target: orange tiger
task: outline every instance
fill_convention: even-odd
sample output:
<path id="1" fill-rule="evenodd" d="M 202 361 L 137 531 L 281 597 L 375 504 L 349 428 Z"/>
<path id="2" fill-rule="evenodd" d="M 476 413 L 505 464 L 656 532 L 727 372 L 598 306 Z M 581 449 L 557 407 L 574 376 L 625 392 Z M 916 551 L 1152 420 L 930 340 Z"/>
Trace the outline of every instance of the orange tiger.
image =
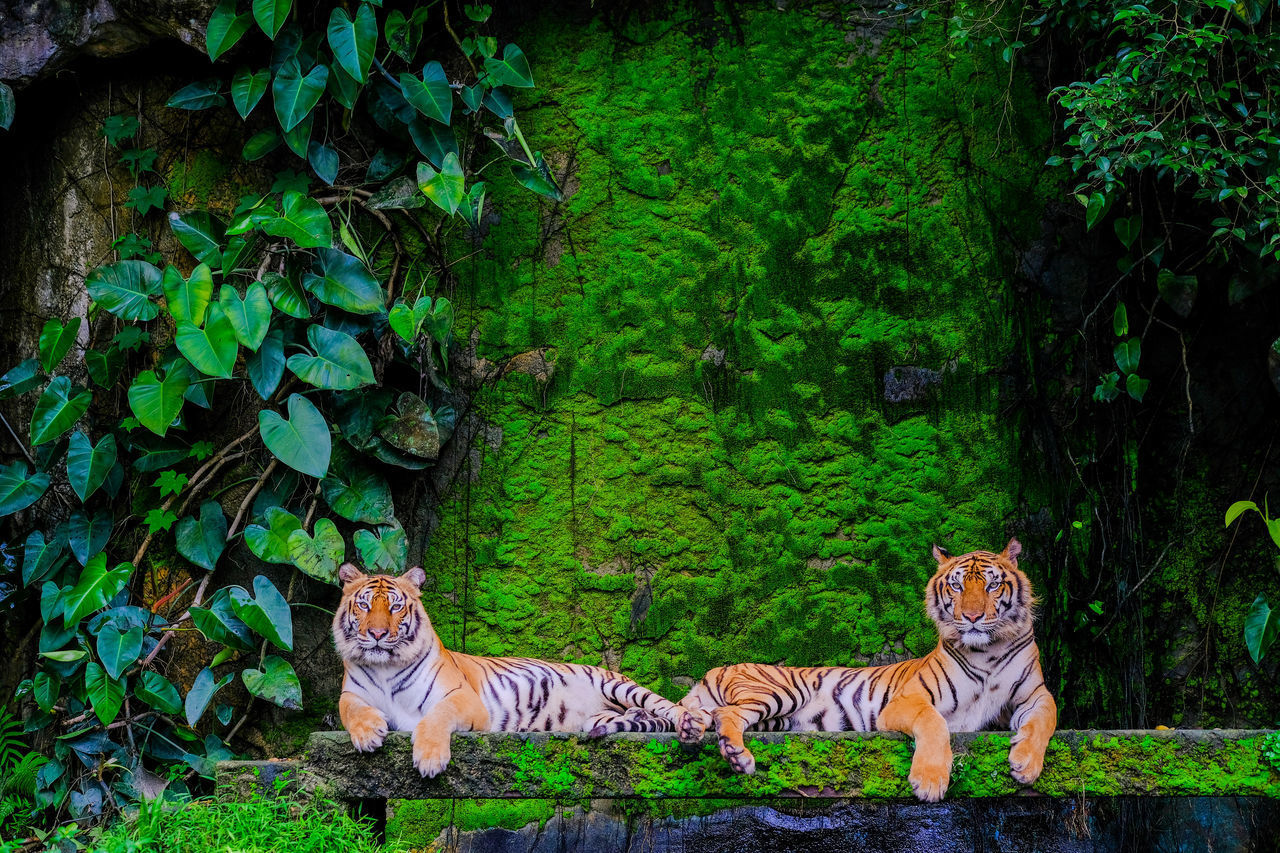
<path id="1" fill-rule="evenodd" d="M 737 772 L 754 773 L 755 759 L 743 743 L 743 730 L 828 731 L 900 731 L 912 735 L 916 744 L 909 780 L 915 794 L 924 801 L 940 801 L 948 787 L 952 760 L 949 732 L 980 730 L 993 721 L 1014 731 L 1009 759 L 1013 778 L 1024 784 L 1033 783 L 1041 774 L 1046 746 L 1057 725 L 1057 705 L 1045 686 L 1033 632 L 1033 600 L 1030 582 L 1016 566 L 1021 544 L 1014 538 L 1000 554 L 980 550 L 954 558 L 934 545 L 938 569 L 927 586 L 925 606 L 940 635 L 938 646 L 925 657 L 882 666 L 855 668 L 738 664 L 711 670 L 680 703 L 685 708 L 677 726 L 681 741 L 695 742 L 714 724 L 722 753 Z"/>
<path id="2" fill-rule="evenodd" d="M 344 680 L 338 714 L 356 749 L 369 752 L 380 746 L 389 730 L 412 732 L 414 766 L 425 776 L 435 776 L 446 768 L 450 758 L 450 736 L 455 731 L 574 731 L 598 736 L 615 731 L 672 731 L 680 710 L 677 705 L 621 675 L 599 667 L 517 658 L 487 658 L 452 652 L 443 647 L 422 605 L 420 589 L 427 575 L 419 566 L 401 576 L 367 575 L 348 562 L 339 569 L 344 592 L 332 626 L 336 647 L 344 662 Z"/>

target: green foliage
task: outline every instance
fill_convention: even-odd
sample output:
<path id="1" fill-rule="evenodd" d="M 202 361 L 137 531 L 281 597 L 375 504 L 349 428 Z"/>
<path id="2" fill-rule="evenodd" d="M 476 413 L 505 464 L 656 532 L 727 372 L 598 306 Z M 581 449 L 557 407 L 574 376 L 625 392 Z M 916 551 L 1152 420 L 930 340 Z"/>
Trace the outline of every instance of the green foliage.
<path id="1" fill-rule="evenodd" d="M 1265 595 L 1260 591 L 1250 607 L 1244 621 L 1244 634 L 1245 644 L 1250 656 L 1257 665 L 1280 638 L 1280 614 L 1273 610 Z M 1224 526 L 1228 527 L 1246 512 L 1256 512 L 1262 520 L 1273 543 L 1280 549 L 1280 517 L 1270 518 L 1268 507 L 1259 508 L 1254 501 L 1242 500 L 1234 503 L 1226 510 Z"/>

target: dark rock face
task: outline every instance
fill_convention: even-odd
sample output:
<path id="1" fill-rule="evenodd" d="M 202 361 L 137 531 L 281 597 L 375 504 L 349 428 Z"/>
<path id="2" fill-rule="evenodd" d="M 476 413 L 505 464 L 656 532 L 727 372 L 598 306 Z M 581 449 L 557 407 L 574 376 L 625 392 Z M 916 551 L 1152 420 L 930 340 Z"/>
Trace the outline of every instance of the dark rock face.
<path id="1" fill-rule="evenodd" d="M 104 58 L 127 54 L 158 40 L 175 39 L 199 49 L 203 49 L 205 24 L 216 3 L 211 0 L 167 0 L 163 3 L 131 0 L 3 0 L 0 10 L 0 79 L 19 89 L 40 78 L 49 76 L 81 55 Z"/>

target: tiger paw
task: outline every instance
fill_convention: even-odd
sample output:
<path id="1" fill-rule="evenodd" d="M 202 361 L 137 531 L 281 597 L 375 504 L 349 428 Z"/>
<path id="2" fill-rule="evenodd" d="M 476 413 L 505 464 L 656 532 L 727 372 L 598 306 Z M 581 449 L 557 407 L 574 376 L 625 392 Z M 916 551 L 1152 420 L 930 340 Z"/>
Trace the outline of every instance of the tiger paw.
<path id="1" fill-rule="evenodd" d="M 680 714 L 677 724 L 678 739 L 683 743 L 696 743 L 702 738 L 708 726 L 711 722 L 710 716 L 707 712 L 700 710 L 685 710 Z"/>
<path id="2" fill-rule="evenodd" d="M 735 772 L 752 775 L 755 771 L 755 762 L 753 754 L 743 745 L 733 743 L 729 738 L 722 735 L 719 739 L 719 746 L 721 753 Z"/>
<path id="3" fill-rule="evenodd" d="M 1027 739 L 1014 743 L 1010 751 L 1009 758 L 1012 777 L 1018 782 L 1024 784 L 1033 784 L 1042 774 L 1044 756 L 1042 752 L 1037 751 L 1033 744 Z"/>
<path id="4" fill-rule="evenodd" d="M 354 747 L 358 752 L 371 752 L 382 745 L 388 732 L 387 721 L 380 715 L 371 709 L 367 713 L 349 722 L 347 727 Z"/>
<path id="5" fill-rule="evenodd" d="M 431 778 L 436 776 L 445 770 L 450 760 L 450 747 L 447 739 L 442 740 L 419 738 L 413 743 L 413 764 L 423 777 Z"/>
<path id="6" fill-rule="evenodd" d="M 943 799 L 949 784 L 949 761 L 945 763 L 929 761 L 922 761 L 913 759 L 909 781 L 915 796 L 922 801 L 929 802 L 937 802 Z"/>

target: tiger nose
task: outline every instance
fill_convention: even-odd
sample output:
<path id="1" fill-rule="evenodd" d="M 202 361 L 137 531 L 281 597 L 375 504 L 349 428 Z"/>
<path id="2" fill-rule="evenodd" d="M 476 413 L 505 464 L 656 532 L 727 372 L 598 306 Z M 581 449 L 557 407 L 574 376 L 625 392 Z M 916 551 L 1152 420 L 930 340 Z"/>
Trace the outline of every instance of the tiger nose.
<path id="1" fill-rule="evenodd" d="M 982 611 L 970 612 L 966 611 L 961 615 L 966 619 L 975 624 L 982 619 L 984 615 Z"/>
<path id="2" fill-rule="evenodd" d="M 380 641 L 388 635 L 390 629 L 385 629 L 369 628 L 367 634 L 376 641 Z"/>

